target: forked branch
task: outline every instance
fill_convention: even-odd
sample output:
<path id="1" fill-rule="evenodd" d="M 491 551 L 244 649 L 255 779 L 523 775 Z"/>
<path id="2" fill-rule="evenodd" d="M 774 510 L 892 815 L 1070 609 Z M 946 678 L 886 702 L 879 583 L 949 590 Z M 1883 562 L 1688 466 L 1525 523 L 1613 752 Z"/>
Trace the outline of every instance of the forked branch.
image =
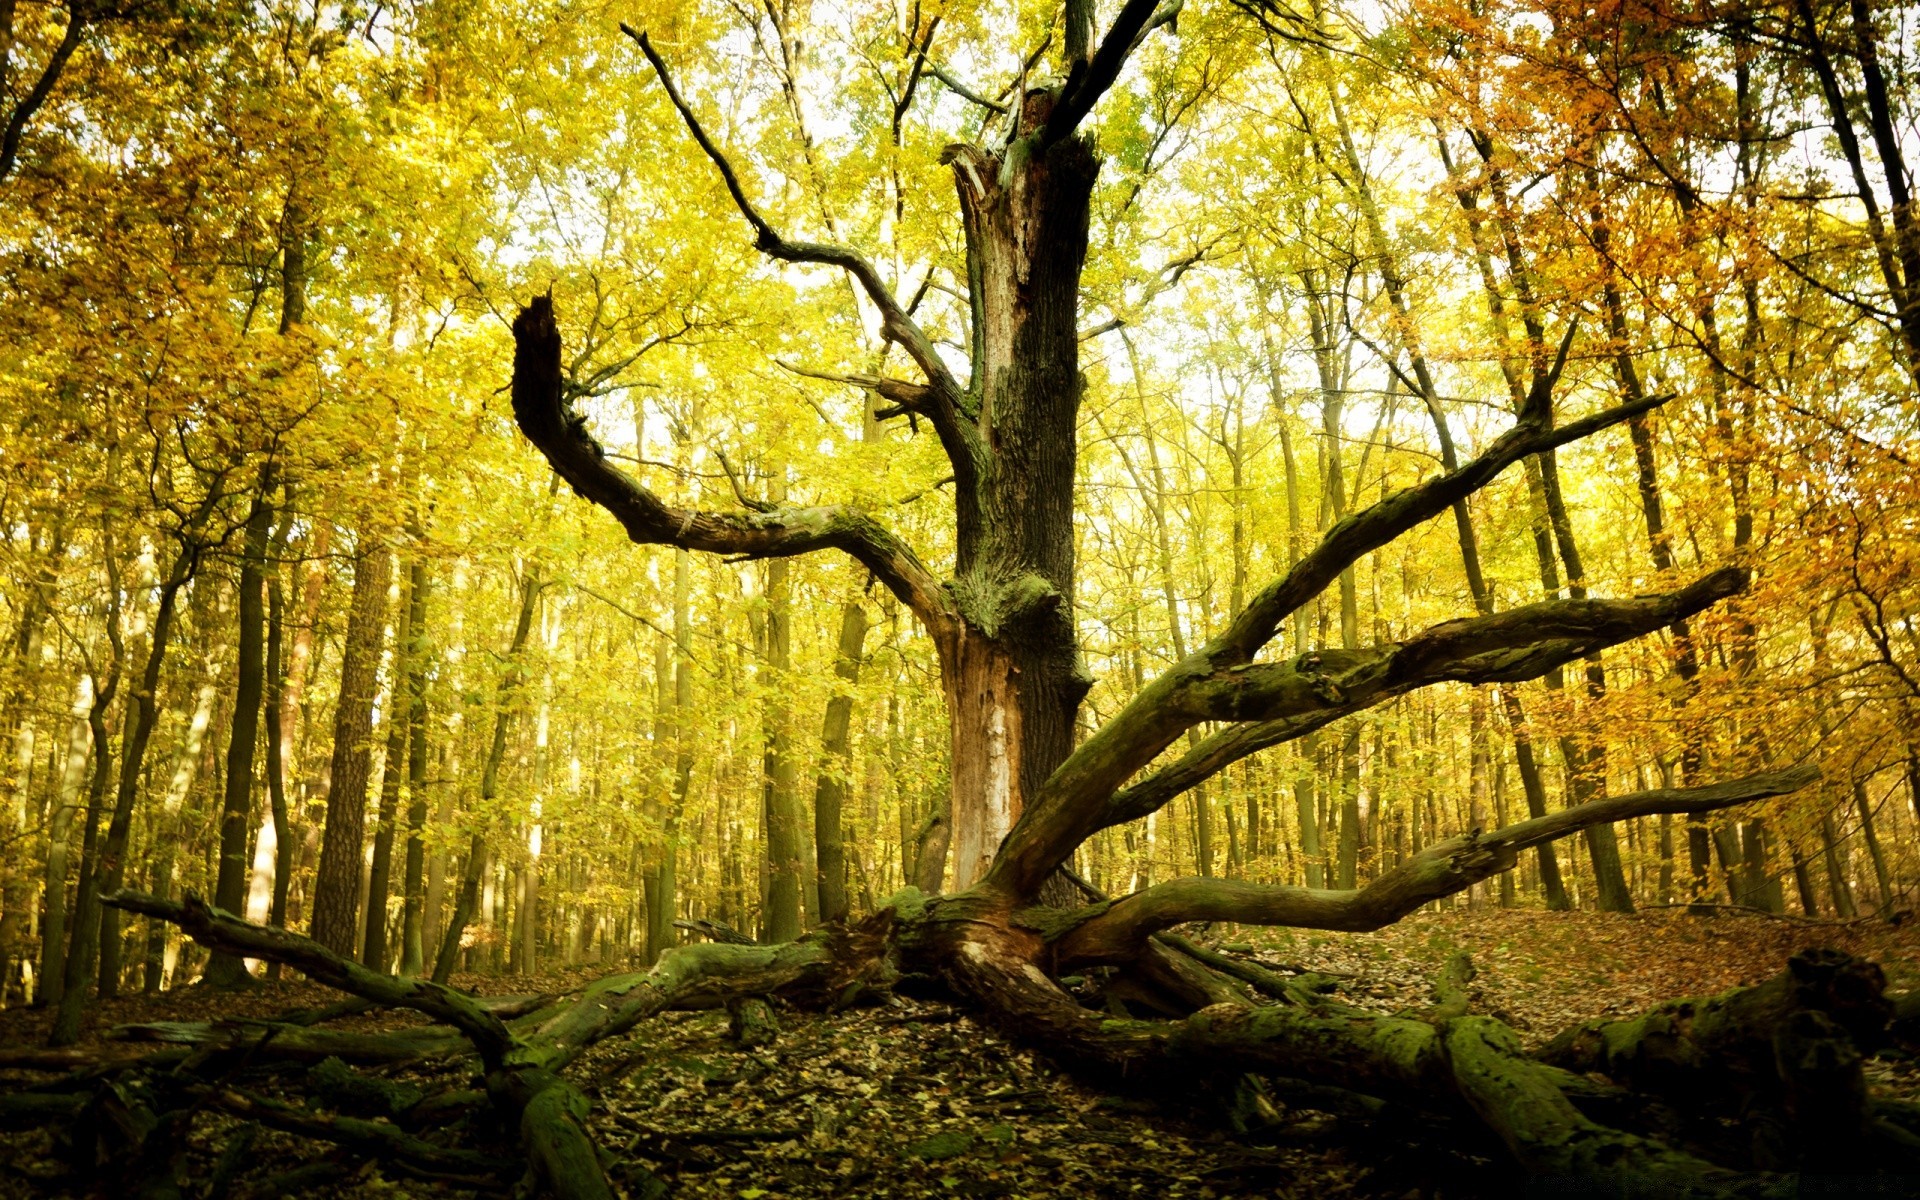
<path id="1" fill-rule="evenodd" d="M 1199 743 L 1177 761 L 1131 787 L 1117 791 L 1097 815 L 1090 812 L 1085 834 L 1142 817 L 1239 759 L 1415 689 L 1446 681 L 1481 683 L 1527 680 L 1587 654 L 1657 631 L 1745 588 L 1746 573 L 1725 567 L 1673 593 L 1625 600 L 1553 600 L 1489 616 L 1446 621 L 1402 642 L 1360 650 L 1325 650 L 1280 663 L 1252 665 L 1185 677 L 1166 699 L 1166 711 L 1185 725 L 1209 718 L 1237 723 Z M 1054 846 L 1072 848 L 1064 831 Z"/>
<path id="2" fill-rule="evenodd" d="M 1086 60 L 1072 62 L 1068 79 L 1042 131 L 1042 145 L 1051 145 L 1073 135 L 1101 97 L 1114 85 L 1123 67 L 1149 31 L 1176 18 L 1182 4 L 1178 0 L 1127 0 L 1098 46 Z M 1085 18 L 1090 22 L 1092 4 L 1072 6 L 1085 12 Z M 1074 37 L 1070 24 L 1069 39 L 1070 58 Z"/>
<path id="3" fill-rule="evenodd" d="M 1358 558 L 1450 508 L 1525 456 L 1583 438 L 1661 404 L 1668 397 L 1647 397 L 1554 429 L 1544 397 L 1534 396 L 1517 424 L 1462 467 L 1385 498 L 1340 522 L 1281 579 L 1263 589 L 1217 638 L 1153 680 L 1117 714 L 1077 748 L 1043 785 L 1009 835 L 987 876 L 988 885 L 1010 900 L 1025 900 L 1082 840 L 1109 823 L 1107 804 L 1122 787 L 1189 728 L 1203 720 L 1268 721 L 1340 709 L 1350 694 L 1321 676 L 1357 671 L 1358 692 L 1380 699 L 1441 679 L 1501 681 L 1534 677 L 1571 658 L 1646 633 L 1700 609 L 1745 585 L 1740 573 L 1716 572 L 1683 591 L 1646 601 L 1596 602 L 1601 608 L 1536 606 L 1490 617 L 1442 624 L 1385 657 L 1399 659 L 1390 666 L 1374 651 L 1327 653 L 1317 668 L 1298 658 L 1290 664 L 1252 666 L 1251 661 L 1292 611 L 1314 598 Z M 1649 626 L 1641 620 L 1649 611 L 1662 617 Z"/>
<path id="4" fill-rule="evenodd" d="M 951 603 L 936 577 L 910 548 L 869 514 L 846 506 L 784 507 L 762 512 L 710 512 L 672 507 L 606 460 L 603 449 L 564 400 L 561 388 L 561 340 L 549 297 L 534 297 L 513 322 L 516 349 L 511 393 L 514 414 L 523 433 L 577 493 L 615 515 L 633 541 L 756 558 L 793 556 L 823 549 L 839 549 L 856 559 L 941 637 L 952 625 Z"/>
<path id="5" fill-rule="evenodd" d="M 884 335 L 902 346 L 927 377 L 932 388 L 950 399 L 959 395 L 960 389 L 928 336 L 895 297 L 872 263 L 853 249 L 837 245 L 789 240 L 778 232 L 749 199 L 730 160 L 709 135 L 673 81 L 666 64 L 646 35 L 622 23 L 620 29 L 635 42 L 653 67 L 671 101 L 699 146 L 718 170 L 738 210 L 756 232 L 756 248 L 779 261 L 837 267 L 850 274 L 881 314 Z"/>
<path id="6" fill-rule="evenodd" d="M 1589 827 L 1653 814 L 1699 814 L 1799 790 L 1820 778 L 1818 768 L 1808 765 L 1704 787 L 1650 790 L 1585 804 L 1484 834 L 1476 832 L 1439 842 L 1357 890 L 1329 890 L 1205 878 L 1177 879 L 1094 908 L 1056 942 L 1060 964 L 1126 961 L 1152 933 L 1189 921 L 1219 921 L 1349 931 L 1371 931 L 1396 922 L 1429 901 L 1453 894 L 1514 866 L 1520 852 Z"/>

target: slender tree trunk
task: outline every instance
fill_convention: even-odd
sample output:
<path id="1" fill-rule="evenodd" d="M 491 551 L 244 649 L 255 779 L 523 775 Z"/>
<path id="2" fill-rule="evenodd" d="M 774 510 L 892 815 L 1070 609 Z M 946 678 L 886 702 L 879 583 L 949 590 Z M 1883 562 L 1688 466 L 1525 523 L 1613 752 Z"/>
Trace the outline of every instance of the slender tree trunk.
<path id="1" fill-rule="evenodd" d="M 1831 812 L 1822 813 L 1820 825 L 1822 856 L 1831 900 L 1838 916 L 1842 918 L 1853 918 L 1859 914 L 1839 847 Z"/>
<path id="2" fill-rule="evenodd" d="M 196 572 L 202 548 L 197 540 L 198 519 L 181 534 L 181 547 L 166 579 L 161 585 L 149 635 L 145 666 L 131 698 L 120 765 L 115 801 L 102 849 L 97 880 L 98 891 L 111 893 L 123 886 L 125 863 L 146 751 L 159 716 L 158 691 L 163 666 L 172 636 L 179 594 Z M 122 951 L 118 909 L 99 910 L 98 956 L 99 966 L 99 993 L 103 998 L 119 994 Z M 75 987 L 67 987 L 67 1000 L 78 1004 Z M 95 949 L 88 947 L 88 967 Z"/>
<path id="3" fill-rule="evenodd" d="M 268 923 L 275 928 L 286 928 L 288 899 L 299 850 L 292 831 L 286 785 L 286 753 L 294 718 L 290 711 L 287 677 L 282 656 L 284 641 L 284 595 L 281 572 L 277 563 L 269 577 L 265 674 L 265 701 L 266 775 L 274 852 L 273 877 Z M 291 515 L 292 489 L 289 485 L 284 496 L 285 507 L 274 544 L 284 552 Z M 269 962 L 266 969 L 266 979 L 278 980 L 282 964 Z"/>
<path id="4" fill-rule="evenodd" d="M 248 512 L 238 587 L 237 681 L 227 755 L 221 826 L 220 857 L 214 900 L 215 906 L 236 914 L 244 911 L 248 877 L 247 841 L 252 811 L 253 770 L 265 684 L 264 619 L 262 592 L 266 553 L 274 515 L 270 497 L 274 485 L 270 468 L 265 470 Z M 210 960 L 204 978 L 208 985 L 225 988 L 244 986 L 252 981 L 242 961 L 234 956 L 216 953 Z"/>
<path id="5" fill-rule="evenodd" d="M 428 810 L 427 782 L 428 744 L 427 656 L 430 644 L 425 627 L 429 583 L 425 561 L 417 556 L 410 567 L 408 628 L 410 641 L 407 651 L 408 743 L 407 772 L 407 831 L 403 884 L 403 916 L 400 972 L 405 975 L 418 975 L 424 968 L 424 932 L 425 898 L 424 885 L 425 847 L 424 836 Z"/>
<path id="6" fill-rule="evenodd" d="M 99 897 L 100 864 L 98 830 L 114 768 L 107 716 L 118 691 L 126 651 L 121 638 L 121 582 L 110 523 L 102 520 L 102 556 L 108 583 L 104 624 L 111 652 L 103 677 L 97 671 L 93 676 L 92 700 L 86 713 L 93 760 L 82 838 L 82 854 L 78 873 L 71 940 L 64 962 L 54 1021 L 47 1041 L 53 1047 L 70 1046 L 79 1040 L 89 978 L 98 949 L 102 906 Z"/>
<path id="7" fill-rule="evenodd" d="M 89 756 L 89 714 L 93 699 L 93 680 L 83 674 L 72 712 L 72 728 L 49 824 L 49 847 L 45 881 L 45 914 L 41 929 L 41 956 L 37 1005 L 58 1005 L 64 989 L 67 946 L 67 892 L 72 824 L 80 809 L 80 792 Z"/>
<path id="8" fill-rule="evenodd" d="M 332 762 L 319 867 L 314 887 L 311 937 L 336 953 L 351 957 L 357 923 L 367 792 L 371 763 L 372 718 L 391 570 L 391 553 L 382 545 L 364 545 L 359 549 L 341 669 L 341 681 L 335 717 Z"/>
<path id="9" fill-rule="evenodd" d="M 839 683 L 827 705 L 822 731 L 823 761 L 816 787 L 814 810 L 817 890 L 815 913 L 821 922 L 842 921 L 848 916 L 847 867 L 843 808 L 849 789 L 851 765 L 851 721 L 853 706 L 852 688 L 858 681 L 868 623 L 866 611 L 857 601 L 849 601 L 842 606 L 835 670 Z"/>
<path id="10" fill-rule="evenodd" d="M 684 549 L 675 551 L 673 590 L 673 649 L 671 741 L 675 758 L 672 791 L 661 819 L 661 836 L 655 864 L 647 878 L 648 962 L 652 962 L 678 942 L 673 924 L 677 909 L 679 819 L 688 800 L 695 758 L 695 742 L 691 726 L 692 688 L 691 557 Z"/>
<path id="11" fill-rule="evenodd" d="M 180 813 L 196 781 L 207 731 L 212 719 L 220 689 L 211 677 L 214 668 L 211 662 L 207 664 L 209 679 L 197 690 L 193 707 L 174 757 L 174 764 L 159 812 L 153 814 L 151 890 L 165 898 L 171 895 L 182 822 Z M 171 928 L 163 921 L 149 919 L 142 989 L 149 994 L 159 991 L 163 976 L 165 943 Z"/>
<path id="12" fill-rule="evenodd" d="M 800 892 L 801 888 L 799 820 L 786 691 L 791 685 L 791 619 L 788 562 L 777 558 L 766 565 L 766 664 L 771 677 L 763 710 L 764 734 L 766 739 L 764 789 L 768 885 L 763 918 L 763 941 L 774 944 L 795 940 L 801 933 Z"/>
<path id="13" fill-rule="evenodd" d="M 398 709 L 399 671 L 395 671 L 394 685 L 384 707 L 387 735 L 371 855 L 367 872 L 366 909 L 363 923 L 361 961 L 371 970 L 386 972 L 389 957 L 387 912 L 390 900 L 393 850 L 407 749 L 408 726 Z M 404 645 L 407 641 L 404 620 L 396 631 L 396 643 Z"/>
<path id="14" fill-rule="evenodd" d="M 1877 892 L 1876 912 L 1887 913 L 1892 903 L 1893 888 L 1886 858 L 1877 830 L 1875 817 L 1864 780 L 1856 779 L 1852 786 L 1853 801 L 1861 823 L 1863 838 L 1867 846 L 1875 877 Z"/>
<path id="15" fill-rule="evenodd" d="M 497 794 L 500 768 L 503 762 L 514 711 L 513 704 L 520 681 L 521 664 L 541 586 L 536 566 L 529 563 L 522 579 L 519 610 L 495 704 L 495 719 L 488 753 L 481 775 L 479 803 L 473 816 L 474 827 L 460 888 L 435 960 L 431 981 L 444 985 L 450 977 L 461 949 L 466 926 L 478 910 L 487 856 L 483 822 L 489 818 L 491 802 Z"/>

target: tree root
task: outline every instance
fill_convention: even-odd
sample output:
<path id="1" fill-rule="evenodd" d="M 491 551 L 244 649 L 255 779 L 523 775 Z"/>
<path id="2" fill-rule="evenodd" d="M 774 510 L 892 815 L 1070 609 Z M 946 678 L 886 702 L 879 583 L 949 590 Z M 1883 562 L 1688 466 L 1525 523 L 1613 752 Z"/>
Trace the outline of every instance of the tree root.
<path id="1" fill-rule="evenodd" d="M 212 949 L 284 960 L 374 1002 L 415 1008 L 455 1027 L 486 1089 L 428 1097 L 355 1075 L 342 1061 L 317 1067 L 308 1086 L 332 1099 L 340 1115 L 320 1114 L 215 1083 L 188 1085 L 196 1102 L 424 1172 L 499 1182 L 514 1168 L 496 1157 L 432 1143 L 408 1130 L 448 1123 L 484 1105 L 517 1136 L 528 1187 L 565 1200 L 601 1200 L 614 1194 L 587 1123 L 589 1098 L 564 1072 L 585 1049 L 667 1009 L 726 1007 L 742 1043 L 772 1035 L 770 999 L 825 1011 L 886 991 L 906 973 L 930 976 L 1014 1035 L 1084 1073 L 1167 1092 L 1201 1083 L 1248 1129 L 1276 1119 L 1273 1098 L 1369 1120 L 1439 1119 L 1445 1129 L 1479 1128 L 1522 1169 L 1540 1178 L 1602 1178 L 1625 1195 L 1788 1195 L 1791 1175 L 1740 1173 L 1920 1163 L 1920 1115 L 1867 1102 L 1860 1055 L 1880 1042 L 1889 1012 L 1878 968 L 1830 951 L 1798 955 L 1780 977 L 1717 997 L 1666 1004 L 1637 1020 L 1576 1026 L 1535 1059 L 1501 1021 L 1471 1012 L 1472 962 L 1458 955 L 1436 981 L 1433 1007 L 1387 1016 L 1330 1001 L 1300 977 L 1286 977 L 1167 932 L 1146 937 L 1124 969 L 1176 1016 L 1169 1021 L 1110 1016 L 1084 1007 L 1042 970 L 1050 939 L 971 895 L 930 902 L 908 894 L 870 919 L 776 947 L 707 942 L 671 950 L 651 970 L 606 976 L 572 1000 L 502 1021 L 503 1005 L 337 963 L 311 942 L 242 922 L 193 898 L 174 903 L 121 893 L 112 902 L 172 920 Z M 236 1049 L 262 1060 L 298 1061 L 347 1035 L 301 1025 L 140 1026 L 187 1043 L 213 1063 Z M 1775 1131 L 1804 1154 L 1772 1157 L 1700 1132 L 1737 1123 Z M 457 1037 L 444 1030 L 409 1030 L 368 1039 L 419 1050 Z M 644 1193 L 661 1187 L 635 1162 L 625 1178 Z M 25 1101 L 23 1109 L 71 1110 L 71 1098 Z"/>
<path id="2" fill-rule="evenodd" d="M 285 963 L 374 1005 L 411 1008 L 453 1028 L 480 1062 L 486 1095 L 499 1119 L 517 1132 L 532 1187 L 563 1200 L 611 1200 L 613 1191 L 586 1123 L 591 1102 L 563 1071 L 586 1048 L 666 1009 L 715 1007 L 735 1002 L 741 1012 L 770 1011 L 758 997 L 779 993 L 823 1009 L 841 1006 L 864 994 L 885 990 L 897 976 L 884 952 L 891 941 L 895 915 L 891 909 L 855 926 L 834 928 L 782 947 L 711 943 L 675 948 L 648 971 L 614 975 L 595 981 L 572 1003 L 550 1006 L 543 997 L 486 1002 L 425 980 L 397 978 L 368 970 L 297 934 L 250 924 L 191 895 L 178 902 L 122 891 L 105 902 L 176 924 L 210 950 Z M 325 1074 L 318 1086 L 359 1105 L 379 1101 L 386 1117 L 410 1120 L 416 1099 L 402 1105 L 394 1091 L 325 1061 L 391 1061 L 453 1051 L 461 1045 L 444 1031 L 410 1031 L 397 1035 L 355 1035 L 291 1024 L 161 1025 L 130 1027 L 127 1034 L 184 1042 L 204 1049 L 317 1060 Z M 348 1144 L 416 1169 L 475 1177 L 499 1169 L 500 1159 L 434 1147 L 386 1121 L 311 1114 L 225 1087 L 205 1093 L 202 1101 L 277 1127 Z M 297 1015 L 317 1021 L 359 1010 L 350 1002 Z M 641 1192 L 658 1190 L 642 1171 L 630 1169 L 627 1177 Z"/>

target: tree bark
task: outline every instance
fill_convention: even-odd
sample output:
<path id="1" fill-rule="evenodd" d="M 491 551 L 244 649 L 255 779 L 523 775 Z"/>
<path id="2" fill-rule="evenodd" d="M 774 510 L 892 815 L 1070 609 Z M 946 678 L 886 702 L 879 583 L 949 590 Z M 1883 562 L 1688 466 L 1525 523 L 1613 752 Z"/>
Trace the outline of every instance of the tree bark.
<path id="1" fill-rule="evenodd" d="M 846 844 L 844 834 L 844 804 L 850 788 L 852 689 L 858 682 L 868 624 L 867 612 L 858 601 L 847 601 L 842 608 L 834 674 L 840 682 L 828 702 L 822 729 L 823 762 L 816 786 L 814 812 L 818 896 L 815 909 L 819 922 L 844 921 L 848 916 Z"/>
<path id="2" fill-rule="evenodd" d="M 222 811 L 219 866 L 214 897 L 215 906 L 237 913 L 245 908 L 248 875 L 247 842 L 252 810 L 253 770 L 265 684 L 263 586 L 266 553 L 274 514 L 269 495 L 274 485 L 271 470 L 266 468 L 251 503 L 246 522 L 238 587 L 237 681 L 227 757 Z M 224 988 L 242 987 L 252 982 L 242 961 L 217 953 L 209 962 L 203 979 L 208 985 Z"/>
<path id="3" fill-rule="evenodd" d="M 417 975 L 424 969 L 425 865 L 425 829 L 428 811 L 427 664 L 430 643 L 425 626 L 429 583 L 425 559 L 416 556 L 410 567 L 406 687 L 408 700 L 407 833 L 402 893 L 403 902 L 401 974 Z"/>
<path id="4" fill-rule="evenodd" d="M 371 762 L 372 718 L 391 570 L 391 552 L 370 540 L 358 549 L 335 716 L 331 771 L 319 868 L 314 887 L 311 929 L 314 940 L 338 954 L 351 955 L 356 930 L 367 793 Z"/>

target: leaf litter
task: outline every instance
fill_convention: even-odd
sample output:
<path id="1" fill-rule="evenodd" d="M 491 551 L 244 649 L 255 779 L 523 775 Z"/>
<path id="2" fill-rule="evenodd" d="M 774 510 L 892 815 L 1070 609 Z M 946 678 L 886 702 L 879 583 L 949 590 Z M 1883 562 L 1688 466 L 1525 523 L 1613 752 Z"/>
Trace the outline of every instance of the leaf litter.
<path id="1" fill-rule="evenodd" d="M 1337 1197 L 1471 1196 L 1514 1183 L 1488 1147 L 1384 1137 L 1347 1118 L 1281 1104 L 1278 1125 L 1236 1135 L 1219 1098 L 1181 1096 L 1170 1101 L 1091 1088 L 947 1002 L 901 996 L 888 1005 L 823 1015 L 780 1009 L 773 1039 L 750 1049 L 734 1042 L 725 1012 L 667 1014 L 590 1050 L 570 1071 L 595 1101 L 590 1131 L 618 1159 L 611 1176 L 626 1196 L 790 1200 L 836 1197 Z M 1762 981 L 1799 949 L 1829 945 L 1881 962 L 1895 997 L 1920 985 L 1920 923 L 1820 924 L 1735 915 L 1553 913 L 1460 907 L 1425 912 L 1374 934 L 1192 927 L 1187 935 L 1285 974 L 1312 971 L 1331 977 L 1341 1002 L 1385 1013 L 1430 1005 L 1433 978 L 1452 953 L 1470 952 L 1480 973 L 1471 988 L 1474 1009 L 1506 1019 L 1532 1047 L 1579 1020 L 1633 1015 L 1663 1001 Z M 263 1129 L 249 1136 L 227 1194 L 244 1198 L 296 1168 L 314 1172 L 299 1194 L 348 1198 L 499 1195 L 418 1178 L 293 1135 Z M 156 1020 L 254 1019 L 339 1000 L 335 992 L 289 981 L 236 995 L 188 989 L 103 1003 L 85 1048 L 119 1048 L 101 1037 L 113 1025 Z M 47 1130 L 0 1133 L 0 1195 L 60 1195 Z M 206 1180 L 240 1143 L 241 1122 L 210 1111 L 188 1133 L 188 1176 Z M 473 977 L 456 981 L 489 994 L 573 992 L 600 970 L 580 968 L 530 979 Z M 1910 1099 L 1920 1092 L 1914 1061 L 1895 1055 L 1870 1060 L 1875 1089 Z M 428 1092 L 475 1086 L 461 1063 L 441 1063 L 386 1074 Z M 19 1009 L 0 1012 L 0 1046 L 43 1045 L 47 1014 Z M 331 1022 L 331 1028 L 368 1033 L 422 1023 L 417 1014 L 378 1011 Z M 302 1104 L 308 1070 L 293 1068 L 248 1086 Z M 444 1136 L 485 1146 L 485 1116 Z M 0 1092 L 45 1076 L 0 1069 Z"/>

